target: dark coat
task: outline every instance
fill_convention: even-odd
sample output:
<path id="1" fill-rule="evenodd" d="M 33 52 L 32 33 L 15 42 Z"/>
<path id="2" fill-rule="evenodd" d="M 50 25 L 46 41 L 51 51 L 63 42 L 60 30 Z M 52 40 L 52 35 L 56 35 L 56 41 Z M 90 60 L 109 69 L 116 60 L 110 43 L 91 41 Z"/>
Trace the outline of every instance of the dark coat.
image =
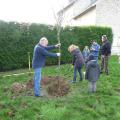
<path id="1" fill-rule="evenodd" d="M 101 49 L 101 54 L 107 56 L 111 54 L 111 45 L 109 41 L 105 41 L 102 46 Z"/>
<path id="2" fill-rule="evenodd" d="M 47 51 L 55 48 L 55 46 L 50 46 L 44 47 L 39 44 L 37 44 L 34 49 L 33 57 L 32 64 L 33 69 L 40 68 L 44 66 L 45 64 L 46 56 L 55 57 L 57 57 L 57 54 L 55 53 L 51 53 Z"/>
<path id="3" fill-rule="evenodd" d="M 86 79 L 89 81 L 93 82 L 94 80 L 94 82 L 98 80 L 100 75 L 100 68 L 97 62 L 95 61 L 97 60 L 92 60 L 88 61 L 86 68 L 85 80 Z"/>
<path id="4" fill-rule="evenodd" d="M 84 59 L 82 54 L 80 50 L 79 49 L 75 49 L 72 53 L 73 57 L 73 65 L 75 65 L 77 67 L 81 67 L 84 63 Z"/>

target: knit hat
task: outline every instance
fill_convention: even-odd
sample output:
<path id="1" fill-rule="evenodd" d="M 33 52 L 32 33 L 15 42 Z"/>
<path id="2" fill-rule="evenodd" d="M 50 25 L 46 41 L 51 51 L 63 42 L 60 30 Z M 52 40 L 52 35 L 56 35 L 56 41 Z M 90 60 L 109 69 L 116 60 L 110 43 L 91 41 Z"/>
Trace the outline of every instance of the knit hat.
<path id="1" fill-rule="evenodd" d="M 93 54 L 90 54 L 88 58 L 88 60 L 94 60 L 94 58 Z"/>

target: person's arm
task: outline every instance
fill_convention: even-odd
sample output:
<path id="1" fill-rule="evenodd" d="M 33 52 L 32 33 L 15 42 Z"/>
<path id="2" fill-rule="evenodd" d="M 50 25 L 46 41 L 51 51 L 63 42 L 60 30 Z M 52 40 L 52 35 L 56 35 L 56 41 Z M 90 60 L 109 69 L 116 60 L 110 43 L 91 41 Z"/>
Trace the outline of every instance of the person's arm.
<path id="1" fill-rule="evenodd" d="M 57 57 L 57 54 L 55 53 L 48 52 L 46 49 L 42 49 L 41 53 L 46 56 L 55 57 Z"/>
<path id="2" fill-rule="evenodd" d="M 88 75 L 90 67 L 90 66 L 89 62 L 86 67 L 86 70 L 85 79 L 88 80 Z"/>
<path id="3" fill-rule="evenodd" d="M 90 51 L 95 51 L 95 46 L 93 44 L 90 49 L 92 50 Z"/>
<path id="4" fill-rule="evenodd" d="M 74 66 L 75 62 L 75 55 L 73 55 L 72 65 L 73 64 Z"/>
<path id="5" fill-rule="evenodd" d="M 106 47 L 105 54 L 107 56 L 109 56 L 111 53 L 111 44 L 108 42 L 105 47 Z"/>
<path id="6" fill-rule="evenodd" d="M 93 45 L 90 47 L 90 51 L 93 51 L 94 50 L 94 46 Z"/>
<path id="7" fill-rule="evenodd" d="M 53 45 L 45 47 L 46 50 L 51 50 L 56 48 L 55 45 Z"/>
<path id="8" fill-rule="evenodd" d="M 95 46 L 93 51 L 98 52 L 100 48 L 100 46 L 98 45 L 96 46 Z"/>
<path id="9" fill-rule="evenodd" d="M 57 48 L 59 48 L 61 45 L 61 43 L 58 44 L 45 47 L 46 50 L 51 50 Z"/>

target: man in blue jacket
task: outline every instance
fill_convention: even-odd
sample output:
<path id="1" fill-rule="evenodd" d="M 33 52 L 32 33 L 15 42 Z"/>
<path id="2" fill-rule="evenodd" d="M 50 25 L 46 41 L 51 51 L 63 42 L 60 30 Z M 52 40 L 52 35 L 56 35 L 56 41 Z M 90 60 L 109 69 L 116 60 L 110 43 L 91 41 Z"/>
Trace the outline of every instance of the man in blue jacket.
<path id="1" fill-rule="evenodd" d="M 100 48 L 100 45 L 94 40 L 93 40 L 91 48 L 90 47 L 91 54 L 93 54 L 95 60 L 98 61 L 99 52 Z"/>
<path id="2" fill-rule="evenodd" d="M 62 44 L 51 45 L 53 46 L 46 46 L 48 45 L 48 41 L 47 38 L 43 37 L 42 37 L 39 42 L 34 48 L 33 58 L 32 62 L 32 66 L 34 70 L 34 95 L 37 97 L 41 96 L 40 92 L 40 88 L 41 74 L 42 67 L 45 65 L 46 56 L 55 57 L 59 57 L 60 55 L 60 53 L 52 53 L 47 51 L 50 50 L 51 50 L 55 48 L 57 48 Z"/>

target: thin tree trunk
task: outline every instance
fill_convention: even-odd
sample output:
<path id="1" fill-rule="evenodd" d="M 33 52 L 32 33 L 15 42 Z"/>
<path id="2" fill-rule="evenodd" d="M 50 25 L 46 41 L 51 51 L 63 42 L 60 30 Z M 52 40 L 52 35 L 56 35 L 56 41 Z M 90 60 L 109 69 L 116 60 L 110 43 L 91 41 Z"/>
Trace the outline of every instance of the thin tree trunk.
<path id="1" fill-rule="evenodd" d="M 58 32 L 57 32 L 57 40 L 58 40 L 58 44 L 60 44 L 60 28 L 58 29 Z M 60 65 L 61 65 L 61 56 L 58 57 L 58 66 L 60 70 Z M 58 52 L 59 51 L 59 53 L 61 53 L 61 47 L 59 46 Z M 60 27 L 60 26 L 59 26 Z"/>

